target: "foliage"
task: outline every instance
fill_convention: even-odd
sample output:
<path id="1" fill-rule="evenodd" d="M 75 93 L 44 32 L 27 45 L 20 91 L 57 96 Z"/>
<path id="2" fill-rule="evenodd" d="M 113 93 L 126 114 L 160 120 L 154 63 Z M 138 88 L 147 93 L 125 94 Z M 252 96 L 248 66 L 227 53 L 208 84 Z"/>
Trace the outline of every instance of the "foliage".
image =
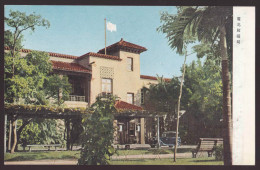
<path id="1" fill-rule="evenodd" d="M 5 111 L 8 115 L 9 114 L 20 112 L 29 112 L 33 113 L 42 112 L 40 111 L 47 113 L 45 112 L 49 112 L 60 113 L 61 112 L 65 114 L 71 113 L 75 113 L 75 114 L 79 113 L 83 113 L 87 110 L 84 108 L 69 108 L 58 106 L 37 105 L 31 105 L 19 104 L 21 105 L 15 104 L 10 104 L 6 103 L 5 106 Z"/>
<path id="2" fill-rule="evenodd" d="M 223 109 L 224 131 L 223 136 L 225 148 L 225 165 L 232 165 L 232 119 L 231 112 L 230 89 L 230 80 L 228 72 L 232 70 L 232 66 L 228 64 L 232 59 L 232 26 L 233 14 L 232 7 L 216 6 L 208 6 L 198 7 L 187 6 L 183 7 L 178 7 L 178 13 L 173 16 L 166 15 L 162 15 L 161 20 L 164 24 L 158 29 L 165 33 L 170 45 L 173 49 L 176 48 L 178 53 L 182 54 L 185 47 L 186 37 L 190 35 L 195 36 L 198 41 L 202 43 L 208 43 L 214 45 L 218 45 L 218 49 L 222 60 L 222 73 L 223 95 Z"/>
<path id="3" fill-rule="evenodd" d="M 219 145 L 221 146 L 215 146 L 214 150 L 215 152 L 215 159 L 218 161 L 223 161 L 223 145 Z"/>
<path id="4" fill-rule="evenodd" d="M 222 84 L 220 70 L 220 66 L 216 65 L 214 61 L 208 59 L 203 65 L 199 59 L 197 62 L 193 62 L 187 66 L 187 69 L 184 86 L 185 91 L 184 95 L 186 99 L 183 103 L 186 109 L 186 112 L 181 119 L 182 123 L 180 130 L 180 134 L 183 138 L 182 137 L 182 141 L 186 141 L 187 143 L 191 143 L 195 144 L 200 137 L 221 137 L 221 128 L 222 124 L 220 120 L 222 119 Z"/>
<path id="5" fill-rule="evenodd" d="M 117 112 L 114 106 L 116 98 L 110 94 L 105 96 L 98 96 L 95 103 L 91 107 L 88 112 L 83 118 L 83 125 L 85 129 L 81 136 L 82 142 L 82 149 L 80 158 L 78 161 L 78 165 L 104 165 L 108 164 L 109 159 L 111 155 L 115 152 L 112 146 L 114 129 L 113 128 L 113 122 L 114 118 L 113 113 Z"/>
<path id="6" fill-rule="evenodd" d="M 146 109 L 163 112 L 170 112 L 173 114 L 175 110 L 175 105 L 177 104 L 179 88 L 180 84 L 179 79 L 176 77 L 175 77 L 168 82 L 167 80 L 167 82 L 163 80 L 163 77 L 158 77 L 158 83 L 156 84 L 151 84 L 148 89 L 144 87 L 145 97 L 145 105 Z"/>
<path id="7" fill-rule="evenodd" d="M 182 54 L 184 47 L 184 41 L 187 40 L 194 42 L 194 37 L 198 40 L 203 43 L 209 43 L 211 44 L 218 43 L 219 39 L 220 27 L 224 25 L 227 27 L 227 30 L 232 30 L 232 18 L 232 7 L 214 6 L 202 6 L 204 7 L 196 6 L 186 6 L 184 7 L 178 7 L 178 13 L 175 15 L 165 12 L 161 14 L 161 21 L 163 24 L 157 29 L 163 33 L 165 33 L 171 47 L 171 48 L 175 49 L 176 47 L 178 53 Z M 228 49 L 230 50 L 232 42 L 229 38 L 228 43 Z M 230 37 L 230 32 L 228 32 L 228 33 Z"/>
<path id="8" fill-rule="evenodd" d="M 71 85 L 70 85 L 66 76 L 63 76 L 63 78 L 58 77 L 58 75 L 52 74 L 51 76 L 52 69 L 52 65 L 50 61 L 49 62 L 49 57 L 47 53 L 41 52 L 32 51 L 25 57 L 21 57 L 19 53 L 15 56 L 15 75 L 11 77 L 12 64 L 13 60 L 9 52 L 5 56 L 5 92 L 6 102 L 12 102 L 14 97 L 17 102 L 22 99 L 24 99 L 23 103 L 38 104 L 42 104 L 44 105 L 49 104 L 48 99 L 52 97 L 57 101 L 59 92 L 58 89 L 61 88 L 63 95 L 63 101 L 67 98 L 69 93 L 71 89 Z"/>
<path id="9" fill-rule="evenodd" d="M 39 137 L 40 131 L 39 126 L 38 124 L 34 122 L 30 122 L 27 126 L 24 127 L 20 135 L 20 137 L 18 143 L 20 143 L 25 147 L 26 145 L 33 144 L 41 144 L 41 138 Z M 19 121 L 21 121 L 20 119 Z"/>
<path id="10" fill-rule="evenodd" d="M 64 130 L 62 125 L 56 120 L 50 119 L 52 120 L 44 119 L 46 120 L 38 119 L 37 119 L 32 121 L 29 124 L 24 127 L 20 135 L 20 137 L 18 143 L 21 143 L 23 147 L 24 146 L 31 144 L 55 144 L 59 143 L 60 144 L 64 144 L 63 133 Z"/>

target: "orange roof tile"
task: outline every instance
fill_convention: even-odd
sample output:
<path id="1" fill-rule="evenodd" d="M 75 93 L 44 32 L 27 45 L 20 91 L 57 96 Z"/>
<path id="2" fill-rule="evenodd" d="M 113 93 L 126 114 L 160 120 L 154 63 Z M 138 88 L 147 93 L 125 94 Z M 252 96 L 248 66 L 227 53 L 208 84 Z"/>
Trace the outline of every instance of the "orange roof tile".
<path id="1" fill-rule="evenodd" d="M 132 43 L 125 41 L 122 39 L 120 41 L 111 45 L 107 47 L 106 48 L 107 51 L 112 50 L 110 49 L 117 48 L 128 47 L 128 48 L 136 50 L 140 53 L 147 50 L 146 48 Z M 105 48 L 104 48 L 100 50 L 99 49 L 98 53 L 103 53 L 105 52 Z"/>
<path id="2" fill-rule="evenodd" d="M 150 76 L 144 75 L 140 75 L 140 78 L 144 79 L 157 80 L 157 77 Z M 169 82 L 172 80 L 168 78 L 164 78 L 165 81 Z"/>
<path id="3" fill-rule="evenodd" d="M 108 55 L 97 53 L 96 53 L 91 52 L 87 53 L 77 58 L 80 59 L 86 56 L 92 56 L 102 58 L 108 59 L 117 60 L 121 61 L 123 59 L 121 59 L 117 56 Z"/>
<path id="4" fill-rule="evenodd" d="M 82 72 L 91 73 L 91 70 L 88 69 L 76 63 L 71 63 L 56 61 L 51 61 L 53 65 L 53 69 L 62 70 L 71 71 Z"/>
<path id="5" fill-rule="evenodd" d="M 115 107 L 116 109 L 123 110 L 143 110 L 143 108 L 139 106 L 134 105 L 120 100 L 118 100 L 117 102 L 116 100 Z"/>
<path id="6" fill-rule="evenodd" d="M 64 54 L 55 53 L 51 52 L 45 52 L 49 54 L 49 56 L 56 57 L 66 58 L 71 59 L 75 59 L 79 58 L 76 56 Z M 26 49 L 21 49 L 20 51 L 25 53 L 29 53 L 30 52 L 34 50 Z M 10 50 L 10 48 L 6 46 L 3 48 L 6 50 Z M 37 51 L 39 50 L 35 50 L 33 51 Z M 40 51 L 43 52 L 45 51 Z"/>

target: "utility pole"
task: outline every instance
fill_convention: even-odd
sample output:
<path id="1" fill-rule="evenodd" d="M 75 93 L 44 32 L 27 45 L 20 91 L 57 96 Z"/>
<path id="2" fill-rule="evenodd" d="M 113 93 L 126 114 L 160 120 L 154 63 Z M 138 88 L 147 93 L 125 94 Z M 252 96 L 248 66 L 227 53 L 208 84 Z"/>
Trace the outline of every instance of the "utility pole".
<path id="1" fill-rule="evenodd" d="M 106 18 L 104 19 L 105 23 L 105 56 L 106 54 Z"/>

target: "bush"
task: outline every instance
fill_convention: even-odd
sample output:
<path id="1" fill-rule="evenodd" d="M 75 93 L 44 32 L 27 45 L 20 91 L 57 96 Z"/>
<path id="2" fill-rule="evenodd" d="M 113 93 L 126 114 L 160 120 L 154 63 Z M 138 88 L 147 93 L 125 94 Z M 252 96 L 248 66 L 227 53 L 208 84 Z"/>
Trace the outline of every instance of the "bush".
<path id="1" fill-rule="evenodd" d="M 84 114 L 82 124 L 83 122 L 84 131 L 81 135 L 82 148 L 78 162 L 79 165 L 104 165 L 109 164 L 110 155 L 111 157 L 115 153 L 115 149 L 112 146 L 114 129 L 113 128 L 113 122 L 114 118 L 113 113 L 117 112 L 114 106 L 115 102 L 115 97 L 111 96 L 107 96 L 105 97 L 99 96 L 96 101 L 87 112 L 89 113 L 85 115 Z"/>
<path id="2" fill-rule="evenodd" d="M 220 146 L 216 146 L 214 149 L 215 153 L 215 159 L 218 161 L 223 161 L 223 145 L 218 145 Z"/>

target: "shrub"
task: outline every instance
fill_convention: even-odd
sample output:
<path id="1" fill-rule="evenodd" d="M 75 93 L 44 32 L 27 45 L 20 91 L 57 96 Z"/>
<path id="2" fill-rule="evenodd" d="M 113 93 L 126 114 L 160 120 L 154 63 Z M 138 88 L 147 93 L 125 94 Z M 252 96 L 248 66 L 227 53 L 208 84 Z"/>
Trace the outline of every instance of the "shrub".
<path id="1" fill-rule="evenodd" d="M 113 122 L 114 118 L 113 113 L 117 111 L 114 106 L 115 102 L 115 97 L 108 95 L 110 96 L 98 96 L 95 103 L 91 107 L 87 112 L 89 113 L 83 116 L 83 123 L 84 131 L 81 135 L 82 148 L 78 162 L 79 165 L 105 165 L 109 163 L 110 156 L 114 154 L 115 150 L 112 146 L 114 129 L 113 128 Z"/>
<path id="2" fill-rule="evenodd" d="M 220 146 L 216 146 L 214 147 L 215 155 L 215 159 L 218 161 L 223 161 L 223 145 L 218 145 Z"/>

